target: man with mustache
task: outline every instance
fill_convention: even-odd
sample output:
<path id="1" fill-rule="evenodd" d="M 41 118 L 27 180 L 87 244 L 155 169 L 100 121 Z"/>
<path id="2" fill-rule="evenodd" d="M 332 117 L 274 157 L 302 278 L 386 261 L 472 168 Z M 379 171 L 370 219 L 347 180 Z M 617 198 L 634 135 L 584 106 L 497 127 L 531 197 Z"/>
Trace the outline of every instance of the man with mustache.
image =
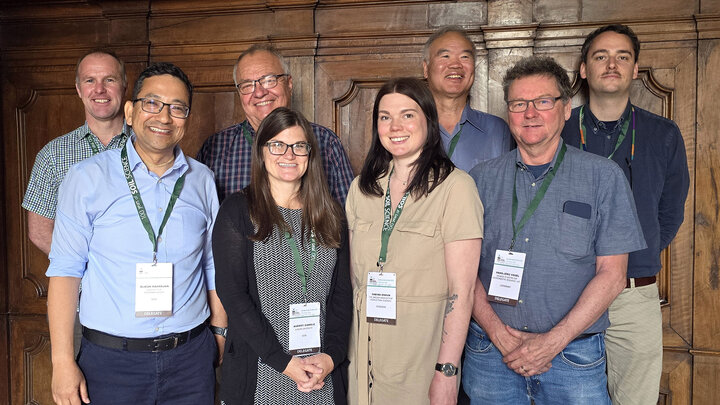
<path id="1" fill-rule="evenodd" d="M 566 143 L 615 161 L 624 172 L 631 186 L 647 248 L 629 254 L 626 287 L 608 309 L 611 325 L 607 330 L 606 336 L 609 390 L 614 404 L 654 404 L 658 401 L 659 386 L 662 369 L 662 319 L 656 277 L 661 268 L 660 254 L 672 241 L 684 219 L 684 206 L 689 186 L 689 176 L 684 144 L 680 131 L 674 122 L 634 106 L 630 100 L 630 87 L 638 72 L 639 41 L 631 29 L 623 25 L 607 25 L 590 33 L 583 44 L 580 71 L 581 77 L 587 80 L 589 91 L 588 103 L 573 110 L 562 134 Z"/>
<path id="2" fill-rule="evenodd" d="M 424 45 L 423 70 L 437 107 L 443 146 L 446 152 L 456 166 L 466 172 L 482 161 L 496 157 L 512 149 L 512 138 L 507 124 L 500 118 L 471 108 L 469 102 L 469 93 L 475 79 L 475 60 L 476 50 L 474 44 L 465 30 L 457 26 L 446 26 L 433 33 Z"/>

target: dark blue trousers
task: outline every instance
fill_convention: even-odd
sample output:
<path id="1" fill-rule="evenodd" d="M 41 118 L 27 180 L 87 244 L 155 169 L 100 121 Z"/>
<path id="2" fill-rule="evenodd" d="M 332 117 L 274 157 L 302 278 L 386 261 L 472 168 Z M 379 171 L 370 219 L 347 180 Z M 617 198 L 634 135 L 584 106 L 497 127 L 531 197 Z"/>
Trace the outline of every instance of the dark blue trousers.
<path id="1" fill-rule="evenodd" d="M 89 396 L 92 404 L 113 405 L 212 405 L 214 401 L 215 379 L 213 362 L 216 356 L 217 347 L 213 335 L 208 329 L 182 346 L 162 352 L 132 352 L 107 348 L 95 344 L 83 338 L 77 363 L 83 372 L 87 382 Z"/>

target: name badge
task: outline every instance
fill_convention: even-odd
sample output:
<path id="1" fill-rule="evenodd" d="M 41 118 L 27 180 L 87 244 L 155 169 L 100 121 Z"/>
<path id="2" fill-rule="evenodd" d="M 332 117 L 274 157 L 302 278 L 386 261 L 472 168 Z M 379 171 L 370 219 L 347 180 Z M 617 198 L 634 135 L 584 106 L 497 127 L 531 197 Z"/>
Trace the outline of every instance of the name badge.
<path id="1" fill-rule="evenodd" d="M 173 267 L 172 263 L 136 263 L 136 270 L 135 309 L 135 317 L 167 317 L 172 315 L 172 305 Z"/>
<path id="2" fill-rule="evenodd" d="M 489 289 L 488 290 L 488 300 L 493 302 L 515 306 L 518 300 L 523 274 L 526 255 L 525 253 L 497 250 Z"/>
<path id="3" fill-rule="evenodd" d="M 396 308 L 397 304 L 396 287 L 396 273 L 381 272 L 369 272 L 368 275 L 366 303 L 367 302 L 366 312 L 367 322 L 394 325 L 396 324 Z"/>
<path id="4" fill-rule="evenodd" d="M 319 353 L 321 344 L 320 339 L 320 302 L 309 302 L 311 303 L 291 304 L 289 307 L 289 353 L 295 355 L 306 355 Z"/>

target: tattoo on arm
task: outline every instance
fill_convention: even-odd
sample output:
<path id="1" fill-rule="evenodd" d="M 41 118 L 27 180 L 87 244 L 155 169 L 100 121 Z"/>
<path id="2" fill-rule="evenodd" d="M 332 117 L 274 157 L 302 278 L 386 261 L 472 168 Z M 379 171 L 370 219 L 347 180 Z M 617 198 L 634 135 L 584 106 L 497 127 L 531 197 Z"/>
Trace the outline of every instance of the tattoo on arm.
<path id="1" fill-rule="evenodd" d="M 458 297 L 457 293 L 452 295 L 448 297 L 446 305 L 444 317 L 443 321 L 446 321 L 445 320 L 450 313 L 454 310 L 454 304 Z M 443 324 L 443 334 L 442 341 L 444 344 L 444 335 L 448 334 Z"/>

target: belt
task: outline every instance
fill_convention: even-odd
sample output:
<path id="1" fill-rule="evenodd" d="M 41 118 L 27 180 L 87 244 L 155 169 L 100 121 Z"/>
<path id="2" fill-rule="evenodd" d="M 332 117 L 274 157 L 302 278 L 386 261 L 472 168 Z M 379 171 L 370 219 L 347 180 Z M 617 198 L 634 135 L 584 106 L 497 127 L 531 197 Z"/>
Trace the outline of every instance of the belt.
<path id="1" fill-rule="evenodd" d="M 102 347 L 127 351 L 156 352 L 171 350 L 184 344 L 201 334 L 207 327 L 207 323 L 203 323 L 186 332 L 170 334 L 171 335 L 155 338 L 129 338 L 113 336 L 102 332 L 84 327 L 82 329 L 83 336 L 89 341 Z"/>
<path id="2" fill-rule="evenodd" d="M 656 276 L 649 276 L 651 277 L 629 278 L 627 279 L 625 288 L 638 287 L 646 286 L 652 284 L 656 282 Z"/>

